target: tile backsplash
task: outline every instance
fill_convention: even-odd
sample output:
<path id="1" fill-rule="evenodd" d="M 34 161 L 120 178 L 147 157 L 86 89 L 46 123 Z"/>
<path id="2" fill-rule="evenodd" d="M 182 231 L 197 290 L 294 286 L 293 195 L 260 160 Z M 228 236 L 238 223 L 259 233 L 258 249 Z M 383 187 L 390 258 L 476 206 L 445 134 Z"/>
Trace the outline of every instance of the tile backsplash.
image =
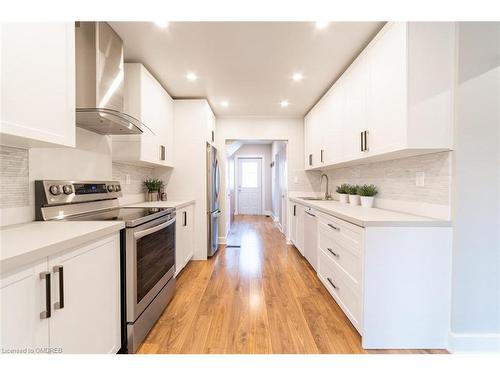
<path id="1" fill-rule="evenodd" d="M 450 205 L 450 188 L 451 152 L 436 153 L 368 164 L 332 170 L 323 171 L 329 178 L 331 189 L 336 197 L 335 188 L 342 183 L 357 184 L 372 184 L 377 185 L 379 192 L 376 198 L 401 201 L 408 201 L 440 205 Z M 416 187 L 416 172 L 423 172 L 425 176 L 425 183 L 423 187 Z"/>
<path id="2" fill-rule="evenodd" d="M 28 150 L 4 146 L 0 146 L 0 208 L 24 207 L 29 205 L 29 163 Z"/>
<path id="3" fill-rule="evenodd" d="M 123 164 L 119 163 L 112 163 L 112 175 L 113 180 L 120 181 L 122 189 L 124 195 L 128 195 L 145 193 L 145 189 L 143 183 L 144 180 L 153 177 L 153 168 Z M 129 177 L 129 181 L 127 181 L 127 174 Z"/>

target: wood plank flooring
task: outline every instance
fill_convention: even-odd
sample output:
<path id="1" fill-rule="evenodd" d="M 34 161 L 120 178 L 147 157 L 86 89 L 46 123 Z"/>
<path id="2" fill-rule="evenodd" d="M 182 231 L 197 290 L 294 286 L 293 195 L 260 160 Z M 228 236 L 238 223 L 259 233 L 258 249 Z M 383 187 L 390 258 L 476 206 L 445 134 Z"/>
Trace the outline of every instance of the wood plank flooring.
<path id="1" fill-rule="evenodd" d="M 191 261 L 177 278 L 177 290 L 173 299 L 140 348 L 138 353 L 191 353 L 248 354 L 287 353 L 306 354 L 329 353 L 367 353 L 361 347 L 361 338 L 355 329 L 318 279 L 314 270 L 293 246 L 287 245 L 285 238 L 275 227 L 271 219 L 263 216 L 236 216 L 232 231 L 241 243 L 241 248 L 221 248 L 215 256 L 207 261 Z M 371 351 L 371 353 L 445 353 L 445 351 L 407 350 Z"/>

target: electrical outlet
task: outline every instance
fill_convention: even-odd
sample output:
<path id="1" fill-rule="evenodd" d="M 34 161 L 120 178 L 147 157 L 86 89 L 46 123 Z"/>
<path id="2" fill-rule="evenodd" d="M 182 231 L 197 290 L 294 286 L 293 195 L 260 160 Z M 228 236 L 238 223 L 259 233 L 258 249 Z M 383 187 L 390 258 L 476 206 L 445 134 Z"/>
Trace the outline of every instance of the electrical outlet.
<path id="1" fill-rule="evenodd" d="M 416 172 L 416 178 L 415 182 L 417 187 L 424 187 L 425 185 L 425 173 L 423 172 Z"/>
<path id="2" fill-rule="evenodd" d="M 130 174 L 127 174 L 125 175 L 126 185 L 130 185 L 131 183 L 131 179 Z"/>

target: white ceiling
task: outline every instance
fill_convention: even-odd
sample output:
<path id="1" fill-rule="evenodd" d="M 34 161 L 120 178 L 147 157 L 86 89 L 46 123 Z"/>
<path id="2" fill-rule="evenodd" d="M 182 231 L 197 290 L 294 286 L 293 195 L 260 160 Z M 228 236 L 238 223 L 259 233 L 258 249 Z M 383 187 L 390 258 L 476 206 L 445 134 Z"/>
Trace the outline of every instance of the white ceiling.
<path id="1" fill-rule="evenodd" d="M 384 24 L 380 22 L 331 22 L 323 29 L 317 29 L 314 22 L 171 22 L 163 29 L 150 22 L 109 22 L 124 41 L 126 62 L 142 62 L 174 98 L 195 98 L 206 97 L 218 117 L 237 116 L 302 117 L 331 85 L 373 37 Z M 304 79 L 295 83 L 290 77 L 296 72 L 302 72 Z M 195 82 L 188 81 L 185 76 L 190 72 L 194 73 L 199 77 Z M 280 106 L 281 100 L 288 100 L 290 104 L 285 109 Z M 228 108 L 221 105 L 223 100 L 230 102 Z"/>

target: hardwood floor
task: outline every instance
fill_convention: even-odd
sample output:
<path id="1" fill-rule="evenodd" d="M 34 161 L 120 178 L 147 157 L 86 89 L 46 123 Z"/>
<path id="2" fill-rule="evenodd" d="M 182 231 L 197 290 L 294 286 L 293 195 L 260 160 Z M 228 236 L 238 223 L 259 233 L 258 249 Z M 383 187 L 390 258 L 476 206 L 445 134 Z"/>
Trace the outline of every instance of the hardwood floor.
<path id="1" fill-rule="evenodd" d="M 232 353 L 236 354 L 297 353 L 309 354 L 324 353 L 367 353 L 361 347 L 361 338 L 355 329 L 318 279 L 314 270 L 293 246 L 287 245 L 284 237 L 275 227 L 271 219 L 261 216 L 237 216 L 232 231 L 241 240 L 241 248 L 221 248 L 216 256 L 206 261 L 191 261 L 177 278 L 177 293 L 141 347 L 138 353 Z M 369 351 L 379 353 L 442 353 L 446 351 L 407 350 L 389 351 Z"/>

